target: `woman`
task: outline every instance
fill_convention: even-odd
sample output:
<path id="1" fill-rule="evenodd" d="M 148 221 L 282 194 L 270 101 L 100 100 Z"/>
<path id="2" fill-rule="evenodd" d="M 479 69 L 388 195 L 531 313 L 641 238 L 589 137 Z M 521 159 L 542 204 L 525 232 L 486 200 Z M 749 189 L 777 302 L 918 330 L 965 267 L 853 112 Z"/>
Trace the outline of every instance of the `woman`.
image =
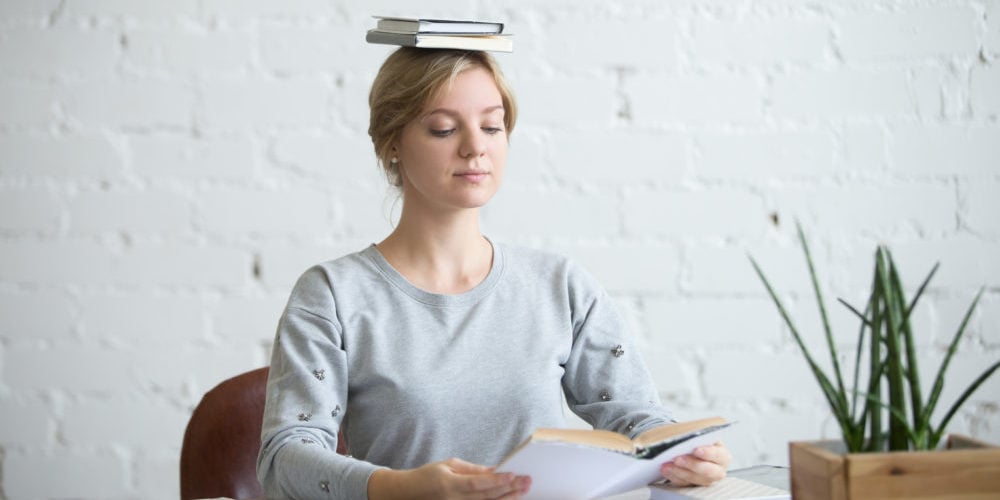
<path id="1" fill-rule="evenodd" d="M 403 204 L 398 225 L 381 243 L 307 270 L 295 285 L 277 332 L 270 371 L 258 471 L 268 497 L 320 498 L 516 498 L 530 489 L 530 478 L 495 473 L 489 468 L 538 427 L 564 427 L 563 394 L 571 409 L 594 426 L 633 435 L 672 420 L 659 404 L 656 391 L 609 297 L 588 273 L 562 257 L 491 241 L 479 231 L 479 210 L 498 191 L 504 171 L 509 137 L 517 115 L 513 96 L 494 60 L 487 53 L 401 48 L 386 59 L 370 92 L 371 119 L 369 131 L 378 157 L 392 183 L 401 188 Z M 674 482 L 707 484 L 724 476 L 730 452 L 716 444 L 664 465 L 663 475 Z M 347 440 L 352 457 L 335 454 L 339 430 Z"/>

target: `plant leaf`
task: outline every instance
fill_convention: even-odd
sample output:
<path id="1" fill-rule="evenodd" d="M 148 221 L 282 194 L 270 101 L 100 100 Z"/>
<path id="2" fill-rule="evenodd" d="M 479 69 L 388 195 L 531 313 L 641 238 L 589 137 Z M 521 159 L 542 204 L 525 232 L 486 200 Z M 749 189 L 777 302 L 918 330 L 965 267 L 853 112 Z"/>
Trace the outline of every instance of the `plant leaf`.
<path id="1" fill-rule="evenodd" d="M 952 358 L 972 316 L 985 290 L 985 287 L 981 287 L 965 314 L 962 321 L 951 342 L 939 368 L 935 378 L 935 382 L 922 415 L 922 421 L 929 422 L 932 413 L 937 403 L 943 388 L 945 374 Z"/>
<path id="2" fill-rule="evenodd" d="M 978 388 L 983 383 L 1000 367 L 1000 361 L 997 361 L 972 382 L 951 407 L 937 428 L 931 435 L 929 444 L 929 448 L 936 447 L 944 430 L 951 419 L 957 412 L 961 406 Z"/>
<path id="3" fill-rule="evenodd" d="M 840 367 L 838 352 L 835 344 L 819 282 L 810 250 L 801 226 L 797 221 L 796 225 L 798 236 L 805 254 L 810 276 L 821 317 L 824 331 L 828 347 L 839 394 L 841 398 L 841 404 L 846 410 L 849 406 L 847 402 L 847 396 Z"/>
<path id="4" fill-rule="evenodd" d="M 849 426 L 849 414 L 844 403 L 843 393 L 839 394 L 830 382 L 829 379 L 815 361 L 786 309 L 756 261 L 751 255 L 749 259 L 757 274 L 762 281 L 768 293 L 786 324 L 789 328 L 795 341 L 806 360 L 825 397 L 842 429 Z"/>
<path id="5" fill-rule="evenodd" d="M 923 410 L 922 392 L 915 343 L 910 325 L 909 317 L 917 300 L 929 282 L 938 266 L 935 266 L 924 281 L 917 295 L 909 306 L 906 305 L 904 291 L 891 253 L 887 248 L 886 253 L 888 259 L 891 284 L 895 291 L 896 306 L 901 310 L 902 314 L 900 328 L 905 346 L 906 358 L 906 373 L 910 395 L 912 426 L 916 436 L 926 436 L 929 430 L 922 418 Z M 913 443 L 915 449 L 920 449 L 918 443 Z"/>

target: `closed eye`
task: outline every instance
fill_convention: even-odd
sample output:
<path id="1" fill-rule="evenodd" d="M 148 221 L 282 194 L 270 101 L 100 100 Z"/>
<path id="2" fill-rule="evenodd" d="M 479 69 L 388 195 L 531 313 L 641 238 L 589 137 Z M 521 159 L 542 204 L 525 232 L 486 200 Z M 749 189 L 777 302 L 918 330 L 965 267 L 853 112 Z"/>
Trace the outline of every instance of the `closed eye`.
<path id="1" fill-rule="evenodd" d="M 488 134 L 490 135 L 494 135 L 504 131 L 501 127 L 483 127 L 482 130 Z"/>
<path id="2" fill-rule="evenodd" d="M 432 136 L 439 137 L 446 137 L 454 133 L 455 129 L 451 128 L 452 129 L 431 129 L 430 132 Z"/>

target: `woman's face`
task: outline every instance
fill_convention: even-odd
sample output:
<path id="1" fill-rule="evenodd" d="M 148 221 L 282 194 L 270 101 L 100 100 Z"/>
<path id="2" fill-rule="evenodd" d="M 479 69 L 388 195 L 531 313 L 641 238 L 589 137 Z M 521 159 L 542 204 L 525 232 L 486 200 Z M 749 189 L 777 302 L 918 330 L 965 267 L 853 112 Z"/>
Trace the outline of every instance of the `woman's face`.
<path id="1" fill-rule="evenodd" d="M 430 209 L 449 210 L 481 207 L 495 194 L 501 182 L 507 155 L 508 141 L 503 119 L 504 111 L 501 95 L 490 73 L 481 67 L 474 67 L 458 74 L 451 86 L 446 86 L 426 107 L 422 114 L 404 128 L 395 152 L 400 164 L 405 205 L 422 205 Z"/>

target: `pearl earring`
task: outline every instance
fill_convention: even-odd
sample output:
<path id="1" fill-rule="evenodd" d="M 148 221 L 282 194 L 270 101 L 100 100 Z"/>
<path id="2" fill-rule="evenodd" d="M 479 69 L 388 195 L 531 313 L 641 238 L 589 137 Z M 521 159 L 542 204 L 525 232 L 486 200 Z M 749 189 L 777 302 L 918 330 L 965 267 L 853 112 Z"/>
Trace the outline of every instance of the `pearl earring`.
<path id="1" fill-rule="evenodd" d="M 398 158 L 396 157 L 391 157 L 390 160 L 390 164 L 394 165 L 398 164 Z"/>

